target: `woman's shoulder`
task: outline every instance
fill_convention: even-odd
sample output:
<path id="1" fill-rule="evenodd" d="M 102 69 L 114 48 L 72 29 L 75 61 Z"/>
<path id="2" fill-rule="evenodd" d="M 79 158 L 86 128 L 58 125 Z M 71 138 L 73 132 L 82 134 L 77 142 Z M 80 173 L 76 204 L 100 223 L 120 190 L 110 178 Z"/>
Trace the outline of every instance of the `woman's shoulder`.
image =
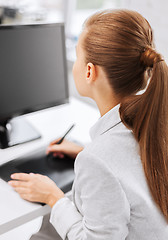
<path id="1" fill-rule="evenodd" d="M 84 150 L 83 154 L 87 155 L 91 153 L 96 156 L 102 157 L 106 156 L 106 158 L 114 159 L 116 156 L 121 157 L 122 155 L 128 158 L 134 155 L 135 157 L 139 155 L 139 145 L 134 136 L 132 132 L 132 131 L 125 127 L 126 126 L 122 123 L 116 127 L 112 129 L 110 129 L 106 132 L 98 136 L 90 143 L 84 148 Z"/>
<path id="2" fill-rule="evenodd" d="M 76 164 L 85 168 L 88 164 L 88 168 L 92 163 L 100 166 L 103 168 L 107 167 L 116 175 L 121 174 L 127 170 L 129 172 L 133 169 L 138 171 L 142 167 L 139 152 L 139 146 L 133 135 L 131 131 L 122 124 L 121 126 L 110 130 L 103 134 L 97 137 L 90 143 L 89 143 L 79 155 L 76 160 Z"/>

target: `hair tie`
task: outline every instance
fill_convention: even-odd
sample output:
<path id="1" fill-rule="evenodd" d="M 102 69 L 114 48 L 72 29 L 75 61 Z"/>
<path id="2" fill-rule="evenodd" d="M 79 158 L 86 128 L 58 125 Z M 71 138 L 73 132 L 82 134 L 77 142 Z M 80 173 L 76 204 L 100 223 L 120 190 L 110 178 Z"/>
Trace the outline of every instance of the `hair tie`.
<path id="1" fill-rule="evenodd" d="M 150 47 L 147 47 L 143 49 L 141 54 L 141 58 L 140 59 L 143 64 L 147 67 L 153 67 L 153 65 L 162 61 L 164 61 L 164 60 L 160 54 L 155 51 L 156 50 Z"/>
<path id="2" fill-rule="evenodd" d="M 163 58 L 154 62 L 156 63 L 154 64 L 161 62 L 161 61 L 165 61 Z"/>

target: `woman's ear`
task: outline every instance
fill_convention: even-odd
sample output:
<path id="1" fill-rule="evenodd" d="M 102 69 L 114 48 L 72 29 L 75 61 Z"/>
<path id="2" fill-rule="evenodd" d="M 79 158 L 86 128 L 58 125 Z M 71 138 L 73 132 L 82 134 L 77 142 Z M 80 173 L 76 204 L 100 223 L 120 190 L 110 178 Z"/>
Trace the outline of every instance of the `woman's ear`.
<path id="1" fill-rule="evenodd" d="M 96 68 L 94 64 L 90 63 L 87 64 L 86 76 L 86 80 L 88 84 L 89 84 L 93 83 L 96 79 Z"/>

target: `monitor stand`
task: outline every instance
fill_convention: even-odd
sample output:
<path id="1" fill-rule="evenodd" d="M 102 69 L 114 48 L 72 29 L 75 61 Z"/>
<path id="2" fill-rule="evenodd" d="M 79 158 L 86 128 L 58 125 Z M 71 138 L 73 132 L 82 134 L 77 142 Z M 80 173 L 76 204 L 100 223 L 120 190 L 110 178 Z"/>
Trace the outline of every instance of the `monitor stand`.
<path id="1" fill-rule="evenodd" d="M 18 118 L 14 118 L 8 122 L 9 121 L 6 121 L 2 123 L 0 123 L 0 148 L 3 149 L 16 145 L 34 140 L 41 138 L 41 136 L 34 128 L 30 123 L 21 117 L 16 117 Z"/>

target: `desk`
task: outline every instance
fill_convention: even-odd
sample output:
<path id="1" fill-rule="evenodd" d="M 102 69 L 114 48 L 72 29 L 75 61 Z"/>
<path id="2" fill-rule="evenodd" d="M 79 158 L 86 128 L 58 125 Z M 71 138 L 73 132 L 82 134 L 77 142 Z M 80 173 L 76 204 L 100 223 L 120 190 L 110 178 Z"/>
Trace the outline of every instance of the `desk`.
<path id="1" fill-rule="evenodd" d="M 100 115 L 97 109 L 91 106 L 86 103 L 80 101 L 75 98 L 71 97 L 69 103 L 65 104 L 45 110 L 44 110 L 24 116 L 24 118 L 30 122 L 41 134 L 42 138 L 34 141 L 13 147 L 4 150 L 0 149 L 0 165 L 4 163 L 14 159 L 22 156 L 35 150 L 48 145 L 50 141 L 58 137 L 62 136 L 72 123 L 76 123 L 76 125 L 69 135 L 69 138 L 74 139 L 84 144 L 90 141 L 89 132 L 90 127 L 96 122 Z M 20 225 L 32 220 L 37 217 L 42 216 L 50 212 L 50 208 L 48 205 L 42 206 L 39 204 L 31 203 L 20 198 L 18 194 L 5 182 L 0 178 L 0 235 Z"/>

